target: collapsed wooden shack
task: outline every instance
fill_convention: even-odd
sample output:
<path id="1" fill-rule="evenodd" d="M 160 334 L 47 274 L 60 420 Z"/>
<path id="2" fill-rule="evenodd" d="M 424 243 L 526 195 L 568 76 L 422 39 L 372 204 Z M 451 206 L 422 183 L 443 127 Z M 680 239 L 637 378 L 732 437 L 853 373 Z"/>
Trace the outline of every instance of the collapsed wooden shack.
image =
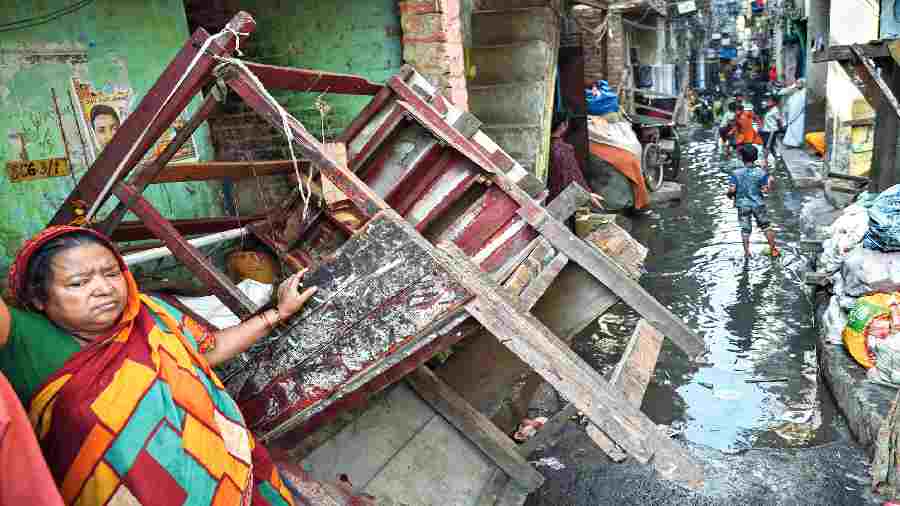
<path id="1" fill-rule="evenodd" d="M 609 295 L 595 317 L 616 300 L 623 300 L 694 359 L 705 353 L 703 342 L 599 248 L 578 238 L 563 223 L 588 196 L 575 185 L 545 206 L 541 184 L 482 132 L 478 119 L 452 105 L 411 67 L 378 86 L 358 77 L 252 63 L 231 58 L 236 46 L 256 28 L 250 14 L 239 13 L 221 33 L 211 36 L 202 28 L 193 34 L 59 210 L 51 223 L 86 222 L 118 240 L 155 236 L 236 315 L 245 318 L 260 309 L 184 236 L 244 229 L 268 245 L 292 269 L 310 268 L 305 282 L 320 289 L 300 315 L 220 370 L 221 377 L 240 405 L 251 428 L 265 443 L 291 449 L 347 410 L 364 404 L 370 396 L 410 375 L 419 395 L 491 458 L 506 477 L 533 491 L 542 482 L 502 432 L 424 366 L 425 362 L 483 328 L 539 374 L 591 421 L 591 428 L 640 462 L 652 462 L 664 476 L 697 485 L 701 477 L 699 467 L 640 411 L 638 402 L 607 382 L 529 311 L 568 265 L 577 265 L 579 274 Z M 141 194 L 149 184 L 299 171 L 300 187 L 278 212 L 246 219 L 167 220 Z M 284 133 L 297 159 L 259 163 L 208 163 L 166 166 L 176 151 L 231 92 Z M 333 144 L 319 142 L 272 98 L 267 89 L 373 95 L 372 101 Z M 213 91 L 155 162 L 138 166 L 138 162 L 200 90 L 212 82 Z M 101 222 L 93 218 L 111 195 L 119 202 Z M 129 210 L 141 221 L 122 222 Z"/>

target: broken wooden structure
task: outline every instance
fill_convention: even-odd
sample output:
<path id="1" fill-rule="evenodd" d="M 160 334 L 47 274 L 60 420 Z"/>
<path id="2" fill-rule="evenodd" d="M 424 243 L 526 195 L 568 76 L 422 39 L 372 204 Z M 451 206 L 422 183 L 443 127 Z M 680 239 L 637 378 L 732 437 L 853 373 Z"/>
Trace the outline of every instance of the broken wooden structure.
<path id="1" fill-rule="evenodd" d="M 221 377 L 240 405 L 251 428 L 266 443 L 292 449 L 348 409 L 364 404 L 368 397 L 409 375 L 418 392 L 508 473 L 522 461 L 510 458 L 508 440 L 423 368 L 429 358 L 483 328 L 548 381 L 610 439 L 639 462 L 651 462 L 668 477 L 697 484 L 701 471 L 678 446 L 529 311 L 568 265 L 578 265 L 578 271 L 632 307 L 694 359 L 705 353 L 704 342 L 603 252 L 575 236 L 563 223 L 588 196 L 575 185 L 544 207 L 541 184 L 485 135 L 477 118 L 455 107 L 415 71 L 407 67 L 382 86 L 351 76 L 243 62 L 229 58 L 239 40 L 250 35 L 256 26 L 251 16 L 240 12 L 219 35 L 211 36 L 201 28 L 187 42 L 58 211 L 52 223 L 88 222 L 118 240 L 157 238 L 228 307 L 243 319 L 259 309 L 184 236 L 214 233 L 245 226 L 293 269 L 310 268 L 304 282 L 320 288 L 306 308 L 283 327 L 220 370 Z M 303 186 L 277 210 L 247 219 L 167 220 L 141 194 L 149 184 L 293 172 L 297 169 Z M 229 94 L 237 97 L 287 135 L 301 162 L 167 164 L 177 150 Z M 373 95 L 371 101 L 333 145 L 318 141 L 271 97 L 267 89 Z M 202 87 L 212 83 L 213 90 L 159 158 L 137 168 L 138 162 Z M 119 203 L 102 222 L 91 219 L 112 194 Z M 122 223 L 128 210 L 141 222 Z M 541 480 L 527 479 L 524 484 L 532 490 Z"/>
<path id="2" fill-rule="evenodd" d="M 827 47 L 813 55 L 813 63 L 838 62 L 845 71 L 873 109 L 877 111 L 871 174 L 867 190 L 878 193 L 900 181 L 900 159 L 897 155 L 900 141 L 897 133 L 900 126 L 900 103 L 897 98 L 900 94 L 900 40 L 882 40 L 863 44 Z"/>

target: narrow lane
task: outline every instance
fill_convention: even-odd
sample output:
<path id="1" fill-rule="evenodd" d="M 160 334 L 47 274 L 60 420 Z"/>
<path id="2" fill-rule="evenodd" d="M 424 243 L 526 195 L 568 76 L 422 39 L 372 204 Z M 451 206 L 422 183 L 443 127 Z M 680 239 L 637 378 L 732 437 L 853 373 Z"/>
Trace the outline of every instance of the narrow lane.
<path id="1" fill-rule="evenodd" d="M 696 129 L 685 132 L 688 141 L 684 150 L 686 198 L 678 207 L 654 210 L 651 215 L 634 220 L 633 236 L 650 250 L 641 284 L 704 337 L 710 350 L 708 366 L 688 369 L 684 355 L 668 342 L 662 352 L 655 376 L 647 392 L 643 408 L 657 423 L 670 425 L 690 441 L 728 452 L 757 447 L 803 447 L 833 440 L 834 405 L 818 380 L 811 301 L 804 293 L 801 276 L 807 261 L 800 250 L 799 218 L 803 199 L 812 195 L 792 191 L 787 175 L 776 169 L 776 188 L 766 202 L 783 256 L 778 259 L 769 258 L 763 234 L 754 230 L 751 259 L 744 259 L 736 209 L 726 195 L 728 163 L 721 158 L 711 131 Z M 622 305 L 580 336 L 577 350 L 597 367 L 614 363 L 638 316 Z"/>
<path id="2" fill-rule="evenodd" d="M 696 492 L 656 478 L 651 468 L 632 462 L 613 464 L 575 424 L 568 426 L 557 445 L 536 455 L 536 462 L 556 462 L 554 466 L 541 469 L 549 481 L 525 503 L 530 506 L 597 505 L 840 505 L 881 504 L 868 493 L 869 472 L 866 454 L 853 440 L 817 370 L 812 304 L 804 293 L 800 275 L 807 262 L 800 250 L 800 207 L 815 194 L 794 192 L 782 169 L 773 171 L 779 182 L 767 202 L 783 257 L 775 260 L 763 254 L 767 247 L 763 236 L 755 230 L 752 259 L 744 260 L 735 207 L 725 195 L 728 175 L 711 131 L 694 128 L 683 132 L 686 198 L 676 207 L 658 209 L 633 221 L 632 235 L 651 250 L 640 283 L 706 339 L 710 350 L 707 365 L 688 367 L 685 356 L 670 343 L 665 344 L 641 409 L 684 443 L 691 455 L 705 468 L 706 483 Z M 639 316 L 621 304 L 577 337 L 574 347 L 581 356 L 605 374 L 615 365 Z M 778 381 L 747 383 L 759 379 Z"/>

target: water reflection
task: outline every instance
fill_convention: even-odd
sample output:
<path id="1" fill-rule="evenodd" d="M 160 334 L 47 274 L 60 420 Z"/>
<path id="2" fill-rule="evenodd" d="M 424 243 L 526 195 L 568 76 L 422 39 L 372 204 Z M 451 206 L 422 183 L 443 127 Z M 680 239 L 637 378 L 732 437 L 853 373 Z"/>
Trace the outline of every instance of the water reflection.
<path id="1" fill-rule="evenodd" d="M 783 257 L 775 260 L 761 254 L 766 248 L 764 238 L 756 231 L 753 245 L 754 257 L 744 260 L 735 208 L 725 194 L 728 164 L 720 159 L 711 133 L 695 131 L 685 150 L 687 196 L 679 207 L 656 210 L 635 222 L 632 234 L 651 250 L 641 284 L 705 338 L 709 346 L 708 365 L 698 366 L 686 363 L 685 356 L 668 341 L 663 346 L 655 376 L 648 389 L 642 410 L 658 423 L 670 425 L 690 440 L 720 449 L 734 451 L 752 447 L 796 447 L 817 444 L 834 439 L 834 406 L 825 388 L 818 382 L 812 309 L 799 277 L 806 260 L 799 250 L 799 211 L 805 196 L 790 190 L 785 174 L 776 169 L 776 187 L 767 204 Z M 578 337 L 575 350 L 602 372 L 607 372 L 618 359 L 639 316 L 621 303 Z"/>

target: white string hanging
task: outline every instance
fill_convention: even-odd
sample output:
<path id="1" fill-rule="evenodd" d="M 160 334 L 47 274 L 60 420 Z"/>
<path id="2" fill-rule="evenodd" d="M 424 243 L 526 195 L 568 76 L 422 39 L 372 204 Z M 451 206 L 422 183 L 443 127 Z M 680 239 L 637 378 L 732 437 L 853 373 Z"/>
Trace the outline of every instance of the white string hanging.
<path id="1" fill-rule="evenodd" d="M 299 164 L 293 146 L 295 136 L 289 125 L 289 114 L 270 93 L 255 74 L 246 66 L 242 60 L 233 57 L 213 56 L 217 60 L 222 62 L 216 69 L 217 73 L 222 66 L 233 65 L 240 69 L 253 83 L 266 101 L 279 113 L 283 132 L 288 142 L 289 152 L 297 180 L 299 193 L 304 205 L 302 217 L 305 221 L 307 217 L 312 193 L 312 182 L 313 170 L 309 171 L 305 184 L 299 169 Z"/>
<path id="2" fill-rule="evenodd" d="M 85 217 L 85 222 L 90 222 L 98 211 L 100 206 L 110 191 L 112 187 L 118 180 L 126 164 L 130 160 L 138 146 L 144 139 L 150 127 L 157 119 L 198 63 L 201 57 L 206 54 L 211 44 L 220 38 L 230 34 L 235 37 L 235 51 L 242 55 L 239 46 L 241 36 L 248 36 L 248 33 L 242 33 L 230 27 L 226 26 L 223 30 L 211 36 L 205 41 L 163 103 L 157 110 L 145 129 L 141 133 L 138 138 L 131 146 L 126 156 L 122 158 L 116 169 L 106 183 L 96 199 L 95 199 Z"/>

